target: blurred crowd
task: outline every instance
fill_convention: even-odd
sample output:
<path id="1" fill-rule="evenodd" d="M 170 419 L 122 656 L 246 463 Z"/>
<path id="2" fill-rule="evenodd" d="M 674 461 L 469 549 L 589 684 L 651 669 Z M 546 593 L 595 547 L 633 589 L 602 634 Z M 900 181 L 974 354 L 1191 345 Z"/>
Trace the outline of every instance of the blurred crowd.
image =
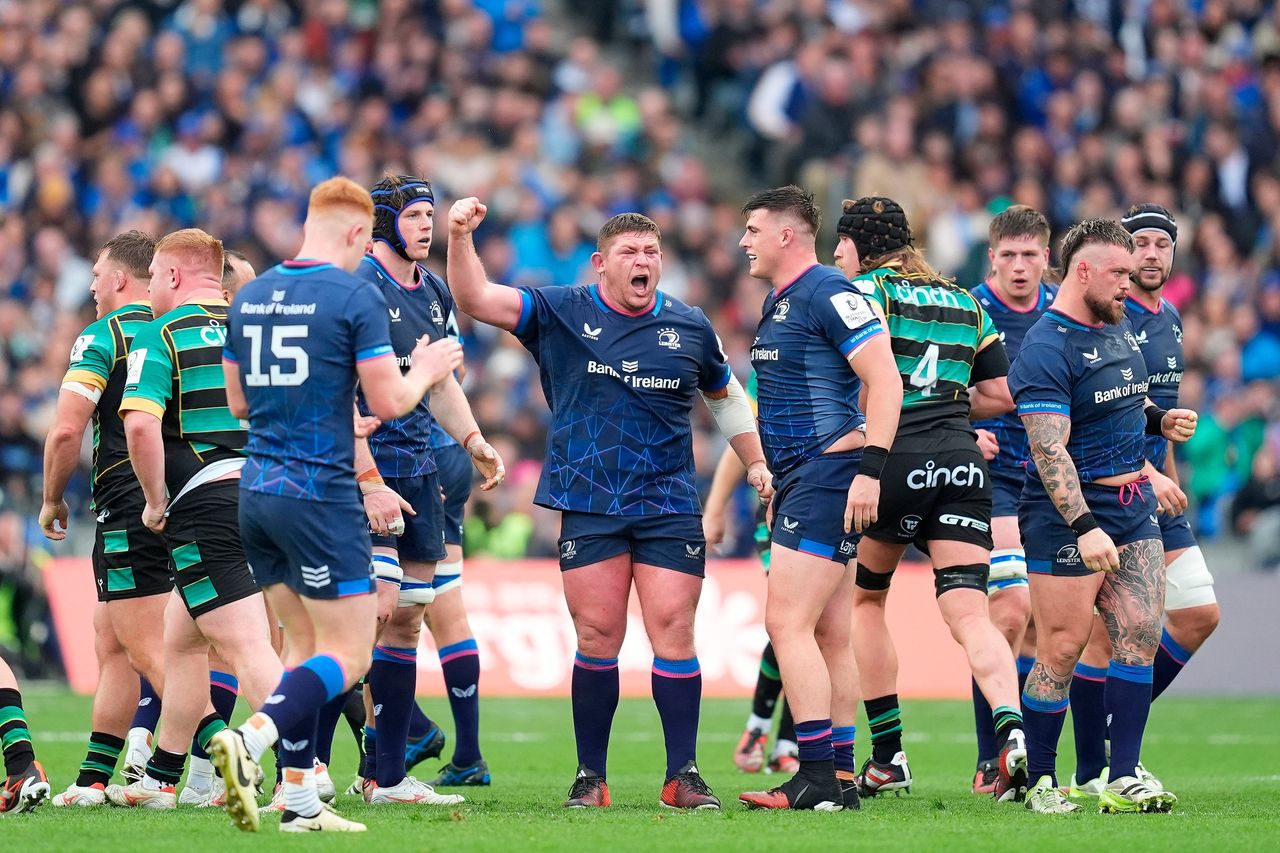
<path id="1" fill-rule="evenodd" d="M 304 0 L 0 0 L 0 614 L 9 598 L 26 608 L 44 547 L 31 519 L 39 500 L 41 448 L 71 341 L 91 316 L 88 267 L 99 244 L 135 226 L 156 234 L 197 224 L 246 254 L 259 269 L 295 252 L 309 188 L 335 172 L 372 185 L 385 170 L 423 174 L 434 182 L 441 209 L 460 196 L 479 195 L 491 212 L 477 239 L 491 279 L 547 286 L 587 280 L 596 229 L 612 213 L 638 209 L 659 221 L 664 233 L 663 289 L 708 310 L 741 376 L 763 288 L 745 274 L 739 206 L 750 190 L 794 180 L 816 191 L 830 219 L 842 198 L 877 193 L 900 199 L 933 265 L 974 285 L 986 274 L 986 228 L 991 217 L 1015 201 L 1043 209 L 1059 233 L 1082 216 L 1117 215 L 1135 201 L 1158 201 L 1175 211 L 1180 227 L 1175 275 L 1165 294 L 1183 312 L 1188 363 L 1183 402 L 1201 411 L 1200 432 L 1181 458 L 1202 535 L 1253 535 L 1262 553 L 1280 506 L 1280 163 L 1280 3 L 1269 0 Z M 479 420 L 509 456 L 510 483 L 478 504 L 467 533 L 471 553 L 552 555 L 555 529 L 529 509 L 547 415 L 529 357 L 505 334 L 467 327 L 468 385 Z M 695 444 L 700 469 L 709 476 L 722 444 L 703 411 Z M 734 552 L 748 548 L 750 503 L 743 501 Z M 82 528 L 87 501 L 82 480 L 76 494 Z M 432 262 L 443 268 L 443 238 Z"/>

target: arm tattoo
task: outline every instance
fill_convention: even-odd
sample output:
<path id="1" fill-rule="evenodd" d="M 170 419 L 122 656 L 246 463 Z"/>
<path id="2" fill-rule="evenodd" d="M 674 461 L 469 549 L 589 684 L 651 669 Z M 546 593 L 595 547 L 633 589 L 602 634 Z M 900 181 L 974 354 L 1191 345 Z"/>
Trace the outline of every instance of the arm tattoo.
<path id="1" fill-rule="evenodd" d="M 1024 691 L 1027 696 L 1045 702 L 1060 702 L 1068 697 L 1072 674 L 1070 670 L 1065 674 L 1059 674 L 1041 661 L 1037 661 L 1028 676 Z"/>
<path id="2" fill-rule="evenodd" d="M 1029 414 L 1022 419 L 1028 436 L 1031 454 L 1045 489 L 1060 514 L 1069 523 L 1088 511 L 1081 489 L 1077 469 L 1066 448 L 1070 433 L 1070 420 L 1059 415 L 1045 414 Z"/>
<path id="3" fill-rule="evenodd" d="M 1159 643 L 1166 577 L 1162 543 L 1160 539 L 1146 539 L 1118 548 L 1120 568 L 1105 578 L 1098 595 L 1097 606 L 1106 626 L 1113 649 L 1113 659 L 1124 664 L 1145 666 L 1151 663 Z"/>

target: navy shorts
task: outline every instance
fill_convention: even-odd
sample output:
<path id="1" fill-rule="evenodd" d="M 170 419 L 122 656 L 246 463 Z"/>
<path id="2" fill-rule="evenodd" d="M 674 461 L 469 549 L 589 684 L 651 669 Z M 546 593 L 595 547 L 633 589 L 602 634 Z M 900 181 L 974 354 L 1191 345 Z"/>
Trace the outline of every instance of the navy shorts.
<path id="1" fill-rule="evenodd" d="M 652 565 L 700 577 L 705 577 L 705 540 L 700 516 L 693 514 L 676 514 L 645 516 L 620 516 L 564 511 L 559 546 L 561 571 L 594 564 L 623 553 L 630 553 L 634 564 Z"/>
<path id="2" fill-rule="evenodd" d="M 843 565 L 855 556 L 861 533 L 844 533 L 844 519 L 849 489 L 858 470 L 862 454 L 861 449 L 821 455 L 798 466 L 779 479 L 774 500 L 772 543 L 799 552 L 821 557 Z"/>
<path id="3" fill-rule="evenodd" d="M 1159 519 L 1164 551 L 1169 552 L 1196 547 L 1198 543 L 1185 514 L 1171 516 L 1162 514 L 1158 516 Z"/>
<path id="4" fill-rule="evenodd" d="M 471 493 L 473 480 L 473 466 L 470 454 L 457 443 L 434 449 L 440 485 L 443 491 L 444 533 L 444 543 L 461 546 L 463 538 L 464 509 Z"/>
<path id="5" fill-rule="evenodd" d="M 1093 574 L 1080 557 L 1076 536 L 1055 507 L 1038 478 L 1029 477 L 1024 488 L 1019 510 L 1019 523 L 1029 573 L 1063 576 L 1087 576 Z M 1143 540 L 1160 538 L 1160 525 L 1157 519 L 1157 503 L 1150 483 L 1145 477 L 1133 483 L 1118 487 L 1086 483 L 1081 484 L 1084 499 L 1099 525 L 1110 537 L 1117 547 Z"/>
<path id="6" fill-rule="evenodd" d="M 1021 494 L 1026 478 L 1026 469 L 1020 466 L 1014 469 L 1002 467 L 990 467 L 992 483 L 992 518 L 1017 516 Z"/>
<path id="7" fill-rule="evenodd" d="M 308 501 L 250 491 L 241 490 L 240 509 L 240 528 L 246 554 L 255 578 L 263 588 L 280 582 L 301 596 L 316 599 L 332 599 L 372 593 L 374 588 L 370 541 L 363 507 L 357 499 L 347 503 Z"/>
<path id="8" fill-rule="evenodd" d="M 395 491 L 414 508 L 416 515 L 404 514 L 405 530 L 401 536 L 372 534 L 371 540 L 374 547 L 384 547 L 396 549 L 400 561 L 436 562 L 445 559 L 445 517 L 438 472 L 408 478 L 386 478 L 386 485 Z"/>

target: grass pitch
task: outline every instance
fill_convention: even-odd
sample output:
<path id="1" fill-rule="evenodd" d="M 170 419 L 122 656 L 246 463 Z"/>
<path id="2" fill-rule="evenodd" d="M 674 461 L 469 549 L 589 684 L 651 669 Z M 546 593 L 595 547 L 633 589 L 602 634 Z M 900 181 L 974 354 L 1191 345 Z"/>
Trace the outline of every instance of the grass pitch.
<path id="1" fill-rule="evenodd" d="M 614 725 L 608 777 L 614 805 L 606 811 L 566 811 L 560 807 L 576 764 L 567 700 L 483 700 L 482 743 L 495 780 L 491 788 L 462 790 L 469 802 L 455 808 L 368 807 L 356 797 L 338 796 L 338 810 L 369 825 L 365 835 L 288 836 L 277 833 L 275 816 L 264 816 L 262 832 L 252 836 L 234 830 L 220 811 L 189 809 L 160 813 L 113 809 L 55 810 L 47 805 L 32 815 L 0 816 L 0 851 L 200 851 L 293 849 L 398 851 L 549 850 L 803 850 L 846 849 L 1095 851 L 1280 850 L 1280 699 L 1165 699 L 1154 708 L 1143 759 L 1181 800 L 1173 814 L 1107 816 L 1091 813 L 1054 817 L 1032 815 L 1020 806 L 1001 806 L 968 793 L 974 759 L 970 705 L 958 702 L 908 702 L 903 710 L 907 749 L 916 783 L 910 795 L 867 801 L 860 813 L 748 813 L 735 799 L 742 790 L 766 788 L 782 779 L 736 772 L 730 758 L 748 709 L 746 701 L 707 701 L 701 721 L 700 766 L 726 807 L 719 813 L 676 813 L 657 805 L 664 767 L 659 721 L 650 701 L 623 700 Z M 38 753 L 57 792 L 74 780 L 89 728 L 89 701 L 65 692 L 35 689 L 24 694 Z M 351 780 L 355 753 L 344 723 L 337 738 L 332 772 L 340 790 Z M 1069 721 L 1058 766 L 1064 782 L 1072 771 Z M 427 712 L 452 729 L 446 703 L 429 700 Z M 435 775 L 433 761 L 414 771 L 422 779 Z M 859 762 L 868 747 L 860 731 Z"/>

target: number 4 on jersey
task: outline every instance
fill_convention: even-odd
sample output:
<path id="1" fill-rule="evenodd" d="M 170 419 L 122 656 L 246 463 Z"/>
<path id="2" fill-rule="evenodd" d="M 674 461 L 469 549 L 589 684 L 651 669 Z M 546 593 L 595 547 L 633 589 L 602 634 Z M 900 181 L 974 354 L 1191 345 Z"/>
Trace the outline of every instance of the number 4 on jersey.
<path id="1" fill-rule="evenodd" d="M 928 398 L 936 388 L 938 373 L 938 364 L 939 348 L 937 344 L 930 344 L 919 362 L 909 376 L 909 380 L 912 386 L 921 389 L 921 395 Z"/>

